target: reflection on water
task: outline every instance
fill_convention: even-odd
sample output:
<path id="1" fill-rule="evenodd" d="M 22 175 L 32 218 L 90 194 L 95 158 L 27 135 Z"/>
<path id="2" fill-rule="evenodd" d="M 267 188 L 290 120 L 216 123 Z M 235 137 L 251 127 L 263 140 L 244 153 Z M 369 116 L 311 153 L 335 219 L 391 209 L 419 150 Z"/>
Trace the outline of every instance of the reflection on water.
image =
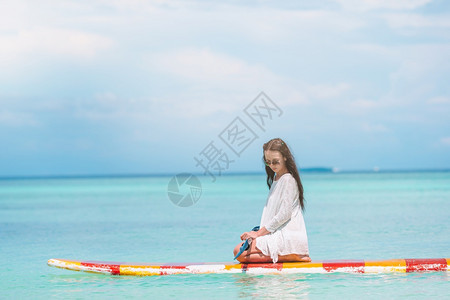
<path id="1" fill-rule="evenodd" d="M 240 298 L 265 298 L 296 299 L 300 298 L 307 299 L 310 287 L 309 283 L 305 280 L 307 279 L 305 275 L 297 274 L 292 274 L 262 275 L 242 274 L 235 276 L 237 289 L 239 289 L 238 294 Z"/>
<path id="2" fill-rule="evenodd" d="M 200 299 L 269 299 L 346 299 L 363 298 L 382 299 L 388 295 L 392 298 L 412 297 L 426 299 L 436 298 L 443 299 L 442 295 L 448 295 L 449 272 L 403 273 L 375 273 L 371 274 L 349 273 L 291 274 L 269 274 L 259 275 L 246 273 L 230 274 L 185 274 L 162 276 L 115 276 L 66 271 L 67 274 L 61 270 L 58 274 L 49 274 L 43 275 L 47 282 L 42 288 L 49 294 L 57 298 L 82 298 L 86 293 L 99 295 L 103 298 L 122 298 L 126 296 L 135 298 Z M 36 298 L 31 291 L 26 293 L 26 286 L 22 285 L 21 292 L 22 298 Z"/>

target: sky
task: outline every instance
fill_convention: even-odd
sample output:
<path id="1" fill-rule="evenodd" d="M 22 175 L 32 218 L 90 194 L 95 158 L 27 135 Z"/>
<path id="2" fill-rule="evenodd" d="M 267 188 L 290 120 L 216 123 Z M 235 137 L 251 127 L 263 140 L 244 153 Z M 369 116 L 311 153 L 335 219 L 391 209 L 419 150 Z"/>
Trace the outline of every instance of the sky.
<path id="1" fill-rule="evenodd" d="M 0 176 L 37 176 L 203 172 L 196 159 L 211 163 L 209 170 L 214 173 L 212 157 L 230 159 L 220 174 L 249 171 L 262 172 L 262 144 L 275 137 L 284 139 L 293 152 L 299 168 L 330 167 L 339 170 L 385 170 L 450 169 L 450 1 L 441 0 L 205 1 L 80 0 L 30 1 L 0 1 Z M 245 113 L 246 107 L 259 103 L 261 91 L 280 110 L 266 111 L 265 125 L 261 127 Z M 238 154 L 232 151 L 230 130 L 237 122 L 246 127 L 245 133 L 252 133 L 251 139 Z"/>

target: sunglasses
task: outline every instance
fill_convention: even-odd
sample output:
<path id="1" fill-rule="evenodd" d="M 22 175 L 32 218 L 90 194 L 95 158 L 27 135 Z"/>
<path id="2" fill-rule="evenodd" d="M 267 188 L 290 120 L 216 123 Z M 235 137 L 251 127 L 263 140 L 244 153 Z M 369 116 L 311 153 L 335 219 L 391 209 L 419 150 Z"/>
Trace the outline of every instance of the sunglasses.
<path id="1" fill-rule="evenodd" d="M 266 160 L 265 163 L 265 165 L 269 166 L 272 165 L 276 165 L 280 164 L 280 161 L 279 160 L 275 160 L 271 161 L 270 160 Z"/>

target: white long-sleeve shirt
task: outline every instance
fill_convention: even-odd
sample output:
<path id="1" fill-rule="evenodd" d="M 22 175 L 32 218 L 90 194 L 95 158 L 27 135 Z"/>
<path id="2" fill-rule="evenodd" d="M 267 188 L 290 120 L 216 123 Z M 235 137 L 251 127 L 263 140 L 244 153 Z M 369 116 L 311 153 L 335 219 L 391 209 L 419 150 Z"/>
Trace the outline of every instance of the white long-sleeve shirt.
<path id="1" fill-rule="evenodd" d="M 274 264 L 278 259 L 278 255 L 296 254 L 305 255 L 309 255 L 307 236 L 306 229 L 299 201 L 299 192 L 297 184 L 294 177 L 289 173 L 285 173 L 277 180 L 273 181 L 261 218 L 260 227 L 266 227 L 270 234 L 256 238 L 256 247 L 261 250 L 263 254 L 272 257 Z"/>

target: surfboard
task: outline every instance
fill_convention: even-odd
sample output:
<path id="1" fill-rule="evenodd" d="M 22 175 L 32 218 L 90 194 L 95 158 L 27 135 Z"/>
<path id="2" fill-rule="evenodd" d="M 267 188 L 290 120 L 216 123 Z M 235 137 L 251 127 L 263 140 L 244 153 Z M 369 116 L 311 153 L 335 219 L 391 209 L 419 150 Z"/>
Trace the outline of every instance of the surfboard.
<path id="1" fill-rule="evenodd" d="M 358 273 L 420 272 L 433 271 L 449 271 L 450 258 L 426 258 L 422 259 L 401 259 L 379 260 L 374 261 L 368 260 L 335 260 L 304 262 L 268 263 L 240 263 L 226 262 L 222 263 L 218 262 L 214 263 L 137 263 L 115 262 L 89 261 L 80 261 L 61 259 L 51 259 L 47 261 L 49 266 L 71 270 L 114 275 L 148 276 L 155 275 L 187 274 L 232 273 L 269 274 L 310 273 L 326 273 L 335 272 Z"/>

